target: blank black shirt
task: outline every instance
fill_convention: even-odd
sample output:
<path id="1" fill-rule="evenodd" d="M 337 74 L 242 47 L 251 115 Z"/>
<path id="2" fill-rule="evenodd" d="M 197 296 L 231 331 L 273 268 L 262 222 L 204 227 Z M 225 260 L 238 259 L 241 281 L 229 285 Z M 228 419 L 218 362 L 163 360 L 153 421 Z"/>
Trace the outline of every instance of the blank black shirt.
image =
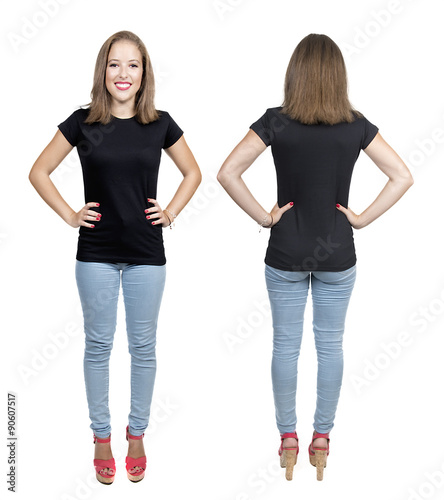
<path id="1" fill-rule="evenodd" d="M 154 205 L 148 203 L 147 198 L 156 199 L 158 175 L 162 149 L 170 148 L 184 133 L 167 112 L 161 110 L 159 119 L 146 125 L 140 124 L 135 118 L 121 119 L 114 117 L 108 125 L 97 123 L 88 126 L 84 122 L 88 114 L 88 109 L 78 109 L 62 123 L 58 127 L 70 144 L 77 147 L 83 174 L 85 202 L 98 202 L 101 206 L 91 208 L 102 215 L 101 221 L 88 221 L 95 225 L 94 229 L 80 226 L 76 260 L 91 262 L 127 263 L 153 265 L 162 265 L 166 263 L 161 225 L 154 225 L 147 219 L 144 210 Z"/>
<path id="2" fill-rule="evenodd" d="M 265 114 L 250 127 L 271 149 L 277 174 L 277 200 L 280 207 L 292 201 L 295 205 L 284 214 L 278 223 L 272 227 L 265 259 L 266 264 L 277 269 L 289 271 L 343 271 L 355 265 L 356 259 L 352 228 L 345 215 L 336 208 L 337 203 L 348 207 L 349 190 L 353 169 L 361 150 L 366 148 L 377 134 L 378 128 L 363 117 L 357 118 L 351 123 L 305 125 L 280 112 L 282 107 L 268 108 Z"/>

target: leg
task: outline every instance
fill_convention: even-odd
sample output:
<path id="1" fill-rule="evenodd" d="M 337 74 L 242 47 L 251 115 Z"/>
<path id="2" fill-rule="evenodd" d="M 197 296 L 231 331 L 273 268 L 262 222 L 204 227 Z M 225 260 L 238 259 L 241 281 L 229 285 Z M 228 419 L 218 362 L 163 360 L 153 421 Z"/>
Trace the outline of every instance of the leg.
<path id="1" fill-rule="evenodd" d="M 109 381 L 109 360 L 116 326 L 117 306 L 120 283 L 120 272 L 115 264 L 76 261 L 76 279 L 83 311 L 85 336 L 84 372 L 87 397 L 91 422 L 91 428 L 96 436 L 102 438 L 108 437 L 111 431 L 108 403 Z"/>
<path id="2" fill-rule="evenodd" d="M 272 382 L 277 426 L 280 433 L 295 432 L 296 420 L 295 404 L 297 381 L 297 366 L 302 336 L 304 313 L 308 293 L 309 281 L 309 272 L 283 271 L 266 265 L 265 271 L 266 283 L 271 307 L 273 327 Z M 296 439 L 292 441 L 284 442 L 285 446 L 295 445 Z"/>
<path id="3" fill-rule="evenodd" d="M 134 265 L 126 265 L 122 274 L 122 285 L 125 304 L 128 341 L 131 358 L 131 407 L 129 417 L 129 433 L 135 436 L 143 434 L 148 424 L 156 370 L 156 357 L 155 353 L 157 321 L 165 282 L 166 266 Z"/>
<path id="4" fill-rule="evenodd" d="M 325 434 L 329 433 L 333 426 L 342 383 L 343 369 L 343 359 L 342 342 L 347 309 L 355 281 L 356 270 L 354 266 L 348 270 L 339 272 L 312 272 L 313 324 L 318 363 L 317 388 L 317 399 L 314 426 L 316 432 Z M 326 440 L 313 444 L 320 447 Z"/>

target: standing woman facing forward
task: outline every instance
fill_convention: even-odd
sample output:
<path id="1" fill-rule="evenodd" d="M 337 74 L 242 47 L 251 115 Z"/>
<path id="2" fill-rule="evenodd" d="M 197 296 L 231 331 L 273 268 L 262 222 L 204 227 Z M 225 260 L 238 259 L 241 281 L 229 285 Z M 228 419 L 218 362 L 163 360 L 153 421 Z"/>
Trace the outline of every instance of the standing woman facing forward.
<path id="1" fill-rule="evenodd" d="M 131 406 L 126 434 L 129 444 L 126 466 L 128 478 L 135 482 L 142 480 L 147 466 L 142 438 L 148 424 L 156 369 L 155 349 L 157 320 L 165 282 L 166 262 L 163 243 L 162 228 L 169 226 L 189 201 L 201 181 L 201 173 L 179 127 L 167 112 L 156 110 L 154 106 L 154 76 L 148 52 L 139 37 L 129 31 L 121 31 L 111 36 L 103 45 L 97 57 L 91 103 L 88 109 L 78 109 L 61 124 L 54 137 L 33 165 L 29 177 L 32 184 L 47 204 L 70 226 L 80 228 L 76 261 L 76 278 L 84 316 L 85 341 L 84 374 L 91 427 L 94 433 L 96 478 L 103 484 L 112 484 L 115 476 L 115 464 L 110 445 L 111 428 L 108 401 L 109 360 L 116 326 L 118 296 L 121 281 L 125 306 L 128 343 L 131 356 Z M 67 204 L 51 181 L 50 175 L 73 148 L 77 147 L 83 171 L 85 206 L 77 212 Z M 162 209 L 156 198 L 158 173 L 162 149 L 166 151 L 184 177 L 171 201 Z"/>
<path id="2" fill-rule="evenodd" d="M 329 434 L 333 426 L 342 382 L 343 368 L 342 342 L 346 313 L 355 280 L 356 260 L 352 228 L 359 229 L 367 226 L 396 203 L 414 182 L 406 165 L 380 135 L 377 128 L 352 107 L 348 99 L 346 69 L 340 49 L 328 36 L 312 34 L 300 41 L 292 56 L 286 74 L 283 107 L 268 109 L 226 159 L 217 177 L 232 199 L 260 225 L 271 229 L 265 260 L 265 277 L 272 311 L 273 333 L 272 379 L 277 427 L 281 435 L 281 466 L 286 468 L 286 478 L 291 479 L 299 450 L 296 423 L 295 403 L 297 382 L 297 367 L 303 328 L 303 319 L 310 281 L 313 301 L 313 326 L 318 363 L 316 411 L 314 417 L 314 431 L 309 448 L 309 462 L 317 467 L 317 478 L 321 481 L 329 450 Z M 362 148 L 388 178 L 388 182 L 371 205 L 358 216 L 348 206 L 349 190 L 353 168 Z M 269 214 L 256 200 L 240 177 L 267 147 L 271 146 L 277 177 L 277 202 Z"/>

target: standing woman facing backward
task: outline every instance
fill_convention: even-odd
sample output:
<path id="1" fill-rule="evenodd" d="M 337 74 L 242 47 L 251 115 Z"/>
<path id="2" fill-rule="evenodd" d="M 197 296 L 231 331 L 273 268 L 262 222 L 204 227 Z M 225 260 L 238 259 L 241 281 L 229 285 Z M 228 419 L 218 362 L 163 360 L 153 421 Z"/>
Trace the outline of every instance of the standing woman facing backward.
<path id="1" fill-rule="evenodd" d="M 76 280 L 83 310 L 85 335 L 84 372 L 88 406 L 95 446 L 94 464 L 98 481 L 110 485 L 114 480 L 116 469 L 110 445 L 111 429 L 108 403 L 109 361 L 116 325 L 118 296 L 121 281 L 125 306 L 127 334 L 131 359 L 131 406 L 126 436 L 129 446 L 126 461 L 127 477 L 135 483 L 145 476 L 146 460 L 142 437 L 148 424 L 156 369 L 155 351 L 157 320 L 164 288 L 166 269 L 162 230 L 170 225 L 190 200 L 201 180 L 200 170 L 185 140 L 181 129 L 166 111 L 157 111 L 154 106 L 154 75 L 147 49 L 139 37 L 129 31 L 121 31 L 111 36 L 102 46 L 97 58 L 90 106 L 86 109 L 78 109 L 59 125 L 55 136 L 37 159 L 30 172 L 29 179 L 44 201 L 66 222 L 74 228 L 80 227 L 76 260 Z M 76 145 L 82 166 L 86 206 L 77 211 L 71 208 L 62 197 L 50 179 L 50 175 Z M 157 199 L 157 181 L 162 149 L 168 154 L 182 174 L 183 179 L 170 202 L 163 210 Z"/>
<path id="2" fill-rule="evenodd" d="M 356 275 L 356 259 L 352 228 L 360 229 L 368 225 L 394 205 L 413 184 L 412 176 L 403 161 L 379 134 L 378 128 L 352 107 L 348 99 L 346 68 L 340 49 L 327 35 L 310 34 L 299 43 L 290 59 L 285 80 L 283 106 L 268 109 L 226 159 L 218 174 L 218 180 L 236 203 L 261 226 L 272 228 L 265 259 L 265 277 L 271 307 L 273 328 L 272 379 L 276 421 L 281 437 L 279 452 L 282 467 L 286 467 L 286 479 L 291 480 L 299 449 L 299 442 L 296 430 L 296 410 L 297 366 L 302 336 L 304 311 L 310 282 L 313 302 L 313 327 L 318 360 L 316 410 L 314 416 L 314 430 L 308 452 L 310 463 L 316 467 L 318 480 L 322 480 L 329 450 L 329 434 L 333 426 L 343 377 L 343 360 L 342 341 L 346 314 Z M 371 205 L 360 214 L 354 213 L 348 206 L 349 190 L 353 168 L 362 149 L 388 178 L 387 183 Z M 270 145 L 277 175 L 277 202 L 269 214 L 256 200 L 243 181 L 242 175 Z"/>

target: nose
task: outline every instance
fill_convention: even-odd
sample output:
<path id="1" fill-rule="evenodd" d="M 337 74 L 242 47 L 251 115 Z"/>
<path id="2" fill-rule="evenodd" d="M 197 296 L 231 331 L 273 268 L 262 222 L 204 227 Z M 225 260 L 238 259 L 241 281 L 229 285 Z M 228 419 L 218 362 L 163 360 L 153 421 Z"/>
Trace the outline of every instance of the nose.
<path id="1" fill-rule="evenodd" d="M 118 75 L 122 78 L 126 78 L 127 76 L 127 69 L 126 65 L 122 64 L 120 67 L 120 75 Z"/>

